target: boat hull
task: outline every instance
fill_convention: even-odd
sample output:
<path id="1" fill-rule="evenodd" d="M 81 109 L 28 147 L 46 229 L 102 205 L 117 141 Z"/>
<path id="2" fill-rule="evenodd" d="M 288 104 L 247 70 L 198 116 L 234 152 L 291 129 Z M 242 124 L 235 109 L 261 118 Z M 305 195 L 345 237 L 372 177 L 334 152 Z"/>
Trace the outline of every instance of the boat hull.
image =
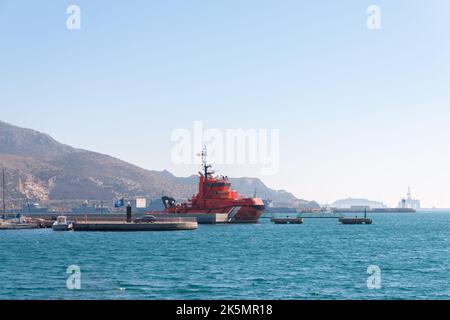
<path id="1" fill-rule="evenodd" d="M 28 224 L 22 223 L 24 224 L 8 223 L 2 223 L 0 226 L 0 230 L 21 230 L 32 229 L 36 229 L 40 227 L 34 224 Z"/>
<path id="2" fill-rule="evenodd" d="M 53 225 L 52 227 L 53 231 L 68 231 L 73 230 L 73 228 L 72 224 L 61 224 L 57 225 Z"/>
<path id="3" fill-rule="evenodd" d="M 233 223 L 258 223 L 260 217 L 264 211 L 264 205 L 247 205 L 241 206 L 237 205 L 235 206 L 229 206 L 221 208 L 209 209 L 195 209 L 186 208 L 169 211 L 152 211 L 145 213 L 147 214 L 163 216 L 192 217 L 196 218 L 199 224 Z"/>
<path id="4" fill-rule="evenodd" d="M 264 209 L 265 209 L 264 205 L 255 205 L 251 206 L 243 206 L 239 208 L 241 209 L 237 212 L 235 217 L 234 217 L 230 215 L 230 223 L 258 223 L 259 221 L 260 216 L 264 213 Z"/>

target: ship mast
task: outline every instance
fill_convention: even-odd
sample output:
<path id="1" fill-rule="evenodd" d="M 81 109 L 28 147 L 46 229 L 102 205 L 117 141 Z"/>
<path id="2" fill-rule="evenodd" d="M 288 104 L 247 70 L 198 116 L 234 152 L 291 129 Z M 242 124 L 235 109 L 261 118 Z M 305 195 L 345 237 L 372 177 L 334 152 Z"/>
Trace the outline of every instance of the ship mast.
<path id="1" fill-rule="evenodd" d="M 207 181 L 208 176 L 210 172 L 207 170 L 213 166 L 207 164 L 207 149 L 205 145 L 201 153 L 202 161 L 202 166 L 204 173 L 205 181 Z"/>
<path id="2" fill-rule="evenodd" d="M 6 169 L 2 168 L 2 181 L 3 189 L 2 187 L 3 192 L 3 196 L 2 200 L 3 204 L 3 220 L 5 220 L 6 216 L 6 210 L 5 193 L 5 170 Z"/>
<path id="3" fill-rule="evenodd" d="M 203 201 L 204 206 L 206 206 L 206 197 L 208 193 L 208 179 L 210 174 L 214 173 L 207 170 L 213 166 L 207 164 L 207 149 L 205 145 L 201 153 L 202 162 L 203 176 L 204 174 L 203 181 L 200 191 L 200 194 Z"/>

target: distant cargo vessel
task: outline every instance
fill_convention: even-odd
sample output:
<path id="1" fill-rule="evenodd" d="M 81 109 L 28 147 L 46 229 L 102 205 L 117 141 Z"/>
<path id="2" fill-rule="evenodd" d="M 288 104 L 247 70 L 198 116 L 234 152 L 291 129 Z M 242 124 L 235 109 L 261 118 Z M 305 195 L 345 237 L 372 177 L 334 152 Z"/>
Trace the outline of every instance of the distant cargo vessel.
<path id="1" fill-rule="evenodd" d="M 165 211 L 149 211 L 148 214 L 157 215 L 175 215 L 189 217 L 196 217 L 199 223 L 206 221 L 210 221 L 213 216 L 213 223 L 219 222 L 234 223 L 257 223 L 265 208 L 263 201 L 259 198 L 245 198 L 240 196 L 237 191 L 231 189 L 231 185 L 227 177 L 221 176 L 214 176 L 214 172 L 210 170 L 212 166 L 208 164 L 206 160 L 207 153 L 206 148 L 201 152 L 202 160 L 202 172 L 199 172 L 199 178 L 198 193 L 187 202 L 179 204 L 173 198 L 167 197 L 162 198 L 165 207 Z M 219 217 L 220 221 L 215 218 Z"/>

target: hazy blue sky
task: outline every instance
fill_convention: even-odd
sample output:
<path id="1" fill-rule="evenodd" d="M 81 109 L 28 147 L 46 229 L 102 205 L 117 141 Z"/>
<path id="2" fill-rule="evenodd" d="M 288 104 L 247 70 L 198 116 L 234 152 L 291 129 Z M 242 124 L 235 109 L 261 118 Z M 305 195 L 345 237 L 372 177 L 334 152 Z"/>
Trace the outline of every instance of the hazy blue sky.
<path id="1" fill-rule="evenodd" d="M 196 166 L 176 165 L 170 161 L 171 133 L 178 128 L 191 129 L 197 119 L 212 128 L 255 128 L 280 129 L 281 169 L 277 175 L 261 177 L 270 187 L 287 189 L 300 197 L 329 203 L 344 197 L 365 197 L 395 205 L 409 185 L 425 206 L 450 207 L 450 1 L 355 0 L 351 1 L 205 1 L 0 1 L 0 120 L 43 131 L 60 141 L 78 147 L 106 153 L 149 169 L 167 169 L 178 175 L 188 175 L 196 172 Z M 66 9 L 71 3 L 81 6 L 81 30 L 69 31 L 66 27 Z M 368 30 L 366 8 L 371 4 L 380 5 L 382 30 Z M 259 167 L 237 165 L 218 168 L 230 176 L 259 176 Z"/>

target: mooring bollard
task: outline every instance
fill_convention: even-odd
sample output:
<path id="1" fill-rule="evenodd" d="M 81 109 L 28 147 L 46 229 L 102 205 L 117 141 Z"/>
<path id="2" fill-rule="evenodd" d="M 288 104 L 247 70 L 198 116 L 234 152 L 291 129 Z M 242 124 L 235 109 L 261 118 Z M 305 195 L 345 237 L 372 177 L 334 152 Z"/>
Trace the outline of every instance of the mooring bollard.
<path id="1" fill-rule="evenodd" d="M 126 212 L 127 212 L 126 216 L 126 220 L 129 224 L 132 220 L 132 208 L 130 203 L 129 202 L 126 208 Z"/>

